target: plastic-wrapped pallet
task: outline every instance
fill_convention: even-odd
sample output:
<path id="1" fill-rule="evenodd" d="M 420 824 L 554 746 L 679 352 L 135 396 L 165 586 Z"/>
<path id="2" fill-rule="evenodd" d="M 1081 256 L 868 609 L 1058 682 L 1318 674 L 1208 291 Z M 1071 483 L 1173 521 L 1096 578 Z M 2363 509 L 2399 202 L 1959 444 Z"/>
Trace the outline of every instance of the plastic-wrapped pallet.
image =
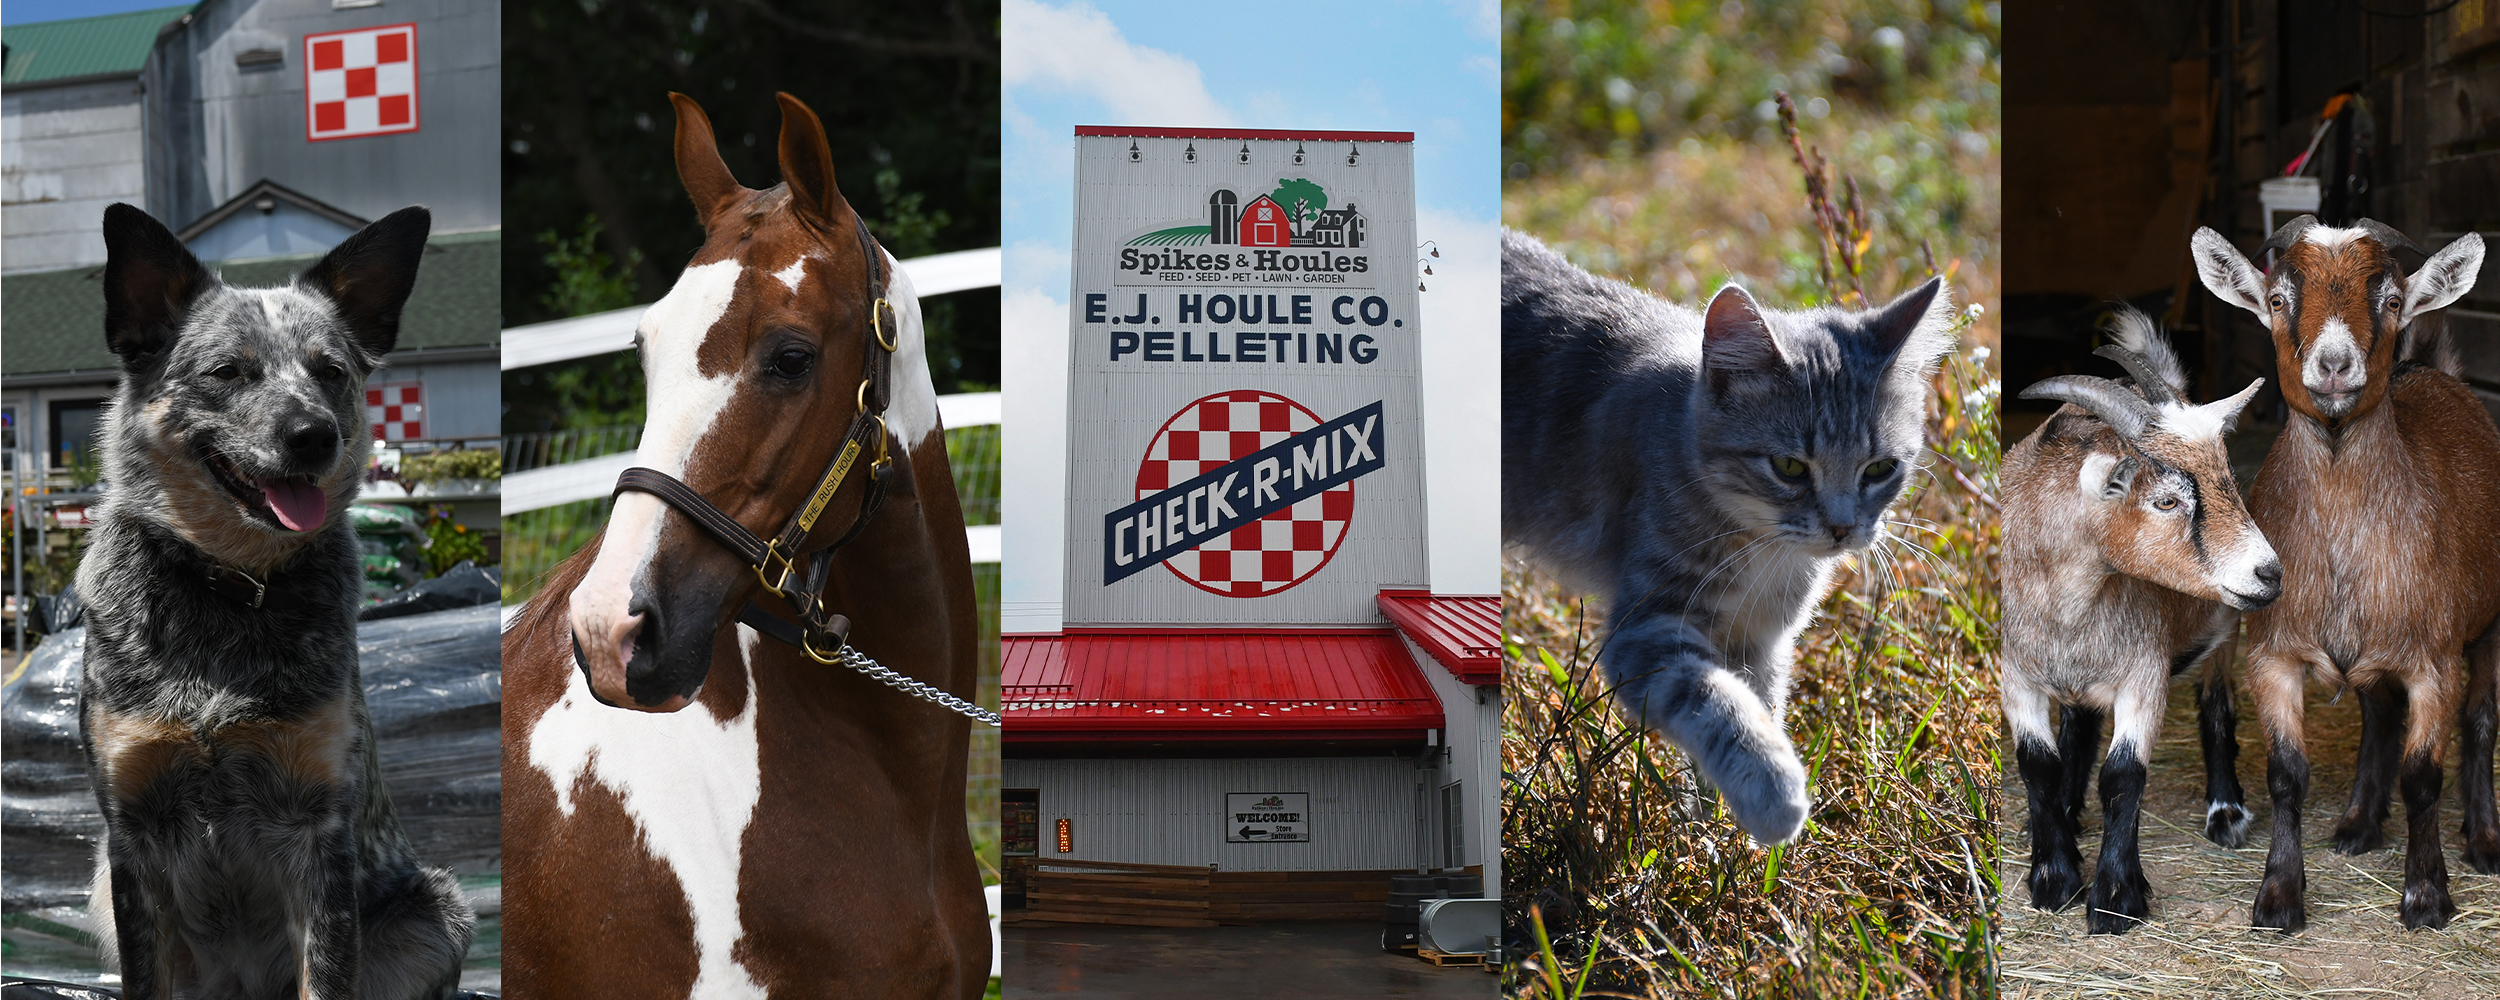
<path id="1" fill-rule="evenodd" d="M 420 860 L 451 867 L 462 876 L 492 875 L 500 864 L 500 662 L 497 606 L 484 604 L 362 622 L 358 631 L 362 677 L 381 755 L 383 778 Z M 12 971 L 73 975 L 93 959 L 92 950 L 70 944 L 87 928 L 84 913 L 94 849 L 102 824 L 79 744 L 77 689 L 85 635 L 82 627 L 52 636 L 35 649 L 21 676 L 0 692 L 0 833 L 8 847 L 0 862 L 0 906 L 9 916 Z"/>

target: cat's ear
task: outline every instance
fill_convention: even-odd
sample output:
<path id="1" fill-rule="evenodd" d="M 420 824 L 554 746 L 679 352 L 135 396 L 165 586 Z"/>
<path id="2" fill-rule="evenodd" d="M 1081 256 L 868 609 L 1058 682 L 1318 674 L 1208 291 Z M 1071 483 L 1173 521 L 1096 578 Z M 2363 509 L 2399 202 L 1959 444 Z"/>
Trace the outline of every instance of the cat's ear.
<path id="1" fill-rule="evenodd" d="M 1738 285 L 1730 284 L 1722 289 L 1711 302 L 1705 313 L 1703 355 L 1705 367 L 1715 372 L 1772 374 L 1786 371 L 1789 364 L 1753 298 Z"/>
<path id="2" fill-rule="evenodd" d="M 1953 303 L 1941 277 L 1934 277 L 1882 307 L 1868 325 L 1878 352 L 1903 367 L 1923 371 L 1952 346 Z"/>

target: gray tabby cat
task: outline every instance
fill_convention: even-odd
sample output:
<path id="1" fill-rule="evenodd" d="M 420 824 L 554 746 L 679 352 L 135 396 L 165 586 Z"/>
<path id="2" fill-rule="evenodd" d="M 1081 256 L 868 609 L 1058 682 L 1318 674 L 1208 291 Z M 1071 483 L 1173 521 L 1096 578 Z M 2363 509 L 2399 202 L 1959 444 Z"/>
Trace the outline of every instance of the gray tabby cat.
<path id="1" fill-rule="evenodd" d="M 1506 230 L 1503 236 L 1503 527 L 1505 539 L 1569 585 L 1609 597 L 1611 629 L 1600 658 L 1622 710 L 1688 752 L 1746 832 L 1763 843 L 1785 843 L 1800 831 L 1809 805 L 1804 768 L 1781 725 L 1795 640 L 1826 590 L 1837 558 L 1868 547 L 1921 452 L 1928 373 L 1951 344 L 1951 301 L 1936 278 L 1875 311 L 1768 311 L 1731 283 L 1699 314 L 1574 267 L 1532 237 Z"/>

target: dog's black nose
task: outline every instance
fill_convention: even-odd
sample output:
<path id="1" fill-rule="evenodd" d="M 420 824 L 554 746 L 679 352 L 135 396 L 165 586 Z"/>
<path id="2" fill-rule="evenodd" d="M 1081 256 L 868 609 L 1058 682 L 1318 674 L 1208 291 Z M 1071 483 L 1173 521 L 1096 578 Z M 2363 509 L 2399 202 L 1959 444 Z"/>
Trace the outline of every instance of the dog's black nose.
<path id="1" fill-rule="evenodd" d="M 328 467 L 339 450 L 339 434 L 336 422 L 325 415 L 305 413 L 288 418 L 282 427 L 282 440 L 290 457 L 300 470 L 309 471 Z"/>

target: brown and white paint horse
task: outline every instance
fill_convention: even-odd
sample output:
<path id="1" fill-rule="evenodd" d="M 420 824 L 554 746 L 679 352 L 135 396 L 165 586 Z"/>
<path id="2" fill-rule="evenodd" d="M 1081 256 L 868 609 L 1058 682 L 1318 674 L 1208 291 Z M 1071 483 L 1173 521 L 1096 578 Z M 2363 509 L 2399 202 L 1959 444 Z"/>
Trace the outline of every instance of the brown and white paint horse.
<path id="1" fill-rule="evenodd" d="M 735 621 L 750 599 L 782 611 L 742 559 L 649 493 L 619 494 L 604 533 L 560 566 L 504 634 L 504 974 L 512 998 L 979 997 L 990 962 L 986 905 L 963 815 L 969 721 L 846 669 L 824 665 Z M 691 99 L 675 94 L 677 168 L 706 230 L 705 242 L 669 293 L 646 312 L 636 335 L 650 395 L 639 464 L 676 476 L 742 525 L 767 537 L 807 500 L 854 417 L 865 358 L 871 273 L 817 116 L 784 93 L 780 185 L 760 192 L 739 186 L 718 154 L 709 120 Z M 968 698 L 976 685 L 974 599 L 966 541 L 924 355 L 920 314 L 907 278 L 890 258 L 883 264 L 896 323 L 886 497 L 860 533 L 835 553 L 823 600 L 855 621 L 852 644 L 886 666 Z M 817 523 L 802 552 L 830 546 L 855 520 L 868 486 L 864 459 Z"/>

